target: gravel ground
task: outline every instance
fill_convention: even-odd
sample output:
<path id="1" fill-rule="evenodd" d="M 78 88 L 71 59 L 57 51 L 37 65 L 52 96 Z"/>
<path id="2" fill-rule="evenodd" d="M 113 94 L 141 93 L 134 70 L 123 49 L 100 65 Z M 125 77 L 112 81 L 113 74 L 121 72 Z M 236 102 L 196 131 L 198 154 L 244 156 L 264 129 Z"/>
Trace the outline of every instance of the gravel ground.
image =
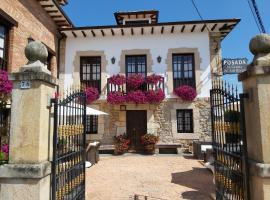
<path id="1" fill-rule="evenodd" d="M 86 187 L 87 200 L 136 200 L 135 195 L 139 195 L 138 200 L 176 200 L 180 199 L 201 200 L 211 200 L 210 196 L 214 193 L 214 186 L 212 181 L 213 177 L 211 173 L 201 165 L 200 161 L 189 158 L 185 158 L 180 156 L 163 155 L 153 156 L 131 155 L 126 155 L 122 156 L 102 156 L 99 163 L 88 169 L 86 173 L 87 178 Z"/>

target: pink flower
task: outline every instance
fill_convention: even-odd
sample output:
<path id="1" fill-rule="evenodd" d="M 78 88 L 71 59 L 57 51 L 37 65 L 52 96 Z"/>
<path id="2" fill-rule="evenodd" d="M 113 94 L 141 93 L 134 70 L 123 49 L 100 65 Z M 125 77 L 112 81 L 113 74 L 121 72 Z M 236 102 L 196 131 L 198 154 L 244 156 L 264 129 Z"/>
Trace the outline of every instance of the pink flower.
<path id="1" fill-rule="evenodd" d="M 126 100 L 126 99 L 125 95 L 121 92 L 110 92 L 107 96 L 107 102 L 111 104 L 120 104 L 125 102 Z"/>
<path id="2" fill-rule="evenodd" d="M 162 76 L 154 74 L 153 74 L 149 76 L 147 76 L 146 81 L 146 83 L 156 85 L 160 82 L 162 82 L 160 83 L 164 82 L 164 80 Z"/>
<path id="3" fill-rule="evenodd" d="M 187 85 L 184 85 L 179 87 L 174 90 L 174 94 L 180 97 L 182 100 L 187 101 L 192 101 L 196 98 L 197 94 L 196 90 L 192 87 Z"/>
<path id="4" fill-rule="evenodd" d="M 144 82 L 144 77 L 140 74 L 133 74 L 135 75 L 128 76 L 126 82 L 127 82 L 127 86 L 131 89 L 136 89 L 141 86 Z"/>
<path id="5" fill-rule="evenodd" d="M 2 70 L 0 70 L 0 94 L 10 94 L 12 91 L 13 86 L 12 82 L 8 79 L 8 73 L 6 71 Z"/>
<path id="6" fill-rule="evenodd" d="M 164 91 L 160 89 L 158 90 L 150 90 L 146 92 L 146 98 L 148 103 L 159 103 L 164 100 L 165 96 L 164 92 L 162 92 Z"/>
<path id="7" fill-rule="evenodd" d="M 132 91 L 127 94 L 126 98 L 127 102 L 132 102 L 138 104 L 142 104 L 147 103 L 147 99 L 145 95 L 145 93 L 140 90 L 135 90 L 137 91 Z"/>
<path id="8" fill-rule="evenodd" d="M 85 90 L 87 103 L 91 103 L 99 98 L 99 92 L 97 88 L 93 87 L 87 87 Z"/>
<path id="9" fill-rule="evenodd" d="M 118 86 L 122 85 L 126 83 L 126 79 L 124 75 L 116 74 L 118 75 L 114 75 L 108 79 L 108 82 L 111 84 L 118 85 Z"/>
<path id="10" fill-rule="evenodd" d="M 1 147 L 1 151 L 7 154 L 9 153 L 9 145 L 7 144 L 5 144 Z"/>

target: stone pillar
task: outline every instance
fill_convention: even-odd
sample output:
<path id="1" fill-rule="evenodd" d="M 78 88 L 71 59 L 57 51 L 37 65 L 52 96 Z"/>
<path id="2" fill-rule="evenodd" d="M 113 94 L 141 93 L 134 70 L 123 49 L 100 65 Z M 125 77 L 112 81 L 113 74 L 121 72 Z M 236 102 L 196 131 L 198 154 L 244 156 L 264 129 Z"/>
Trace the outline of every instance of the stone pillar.
<path id="1" fill-rule="evenodd" d="M 250 43 L 250 49 L 254 56 L 254 60 L 248 67 L 247 71 L 239 75 L 239 80 L 243 81 L 243 88 L 244 92 L 249 94 L 249 99 L 245 101 L 246 134 L 247 138 L 247 145 L 249 164 L 249 172 L 250 170 L 249 178 L 250 192 L 251 200 L 266 200 L 270 199 L 270 113 L 270 41 L 270 36 L 266 34 L 262 34 L 253 38 Z"/>
<path id="2" fill-rule="evenodd" d="M 11 200 L 49 200 L 51 195 L 50 188 L 51 183 L 50 176 L 51 172 L 52 148 L 52 131 L 50 131 L 50 98 L 54 94 L 56 83 L 56 79 L 52 77 L 42 62 L 42 56 L 47 50 L 43 47 L 41 43 L 34 42 L 34 47 L 30 45 L 30 49 L 26 50 L 26 55 L 29 60 L 29 64 L 21 68 L 19 73 L 10 74 L 13 81 L 11 116 L 10 146 L 9 163 L 0 167 L 0 199 Z M 35 52 L 28 55 L 34 48 Z"/>

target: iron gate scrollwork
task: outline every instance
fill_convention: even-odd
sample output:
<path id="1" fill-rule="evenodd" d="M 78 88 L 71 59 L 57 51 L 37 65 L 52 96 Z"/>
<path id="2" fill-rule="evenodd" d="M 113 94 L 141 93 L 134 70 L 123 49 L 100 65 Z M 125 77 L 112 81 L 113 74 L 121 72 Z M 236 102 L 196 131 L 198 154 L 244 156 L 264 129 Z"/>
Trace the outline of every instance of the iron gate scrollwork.
<path id="1" fill-rule="evenodd" d="M 85 142 L 86 138 L 85 134 L 86 112 L 86 97 L 85 92 L 77 91 L 71 93 L 64 99 L 60 100 L 56 98 L 53 100 L 54 106 L 54 127 L 53 150 L 52 185 L 52 199 L 55 200 L 85 200 Z"/>
<path id="2" fill-rule="evenodd" d="M 216 193 L 216 200 L 248 200 L 249 198 L 248 176 L 247 159 L 247 149 L 245 127 L 244 102 L 245 94 L 238 95 L 237 89 L 219 80 L 213 82 L 212 90 L 210 91 L 211 105 L 212 129 L 213 148 L 215 161 L 214 162 Z"/>

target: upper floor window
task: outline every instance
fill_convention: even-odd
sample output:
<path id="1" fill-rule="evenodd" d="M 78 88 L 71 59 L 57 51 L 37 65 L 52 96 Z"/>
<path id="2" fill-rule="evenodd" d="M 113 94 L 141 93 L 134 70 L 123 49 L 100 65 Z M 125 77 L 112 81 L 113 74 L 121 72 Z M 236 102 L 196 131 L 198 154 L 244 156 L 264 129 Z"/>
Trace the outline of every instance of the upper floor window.
<path id="1" fill-rule="evenodd" d="M 7 42 L 8 30 L 6 26 L 0 24 L 0 69 L 5 70 L 7 70 Z"/>
<path id="2" fill-rule="evenodd" d="M 179 109 L 181 110 L 177 110 L 177 132 L 180 133 L 193 133 L 193 111 L 190 109 Z"/>
<path id="3" fill-rule="evenodd" d="M 80 62 L 80 78 L 82 83 L 86 84 L 86 86 L 96 87 L 100 92 L 101 90 L 101 57 L 81 57 Z"/>
<path id="4" fill-rule="evenodd" d="M 147 75 L 147 62 L 146 55 L 129 55 L 131 56 L 126 56 L 126 75 L 127 77 L 132 75 L 135 74 L 140 74 L 144 77 L 148 76 Z"/>
<path id="5" fill-rule="evenodd" d="M 183 85 L 188 85 L 193 87 L 196 88 L 195 75 L 195 71 L 194 54 L 173 54 L 173 59 L 172 57 L 173 63 L 173 84 L 174 88 L 176 88 Z"/>

